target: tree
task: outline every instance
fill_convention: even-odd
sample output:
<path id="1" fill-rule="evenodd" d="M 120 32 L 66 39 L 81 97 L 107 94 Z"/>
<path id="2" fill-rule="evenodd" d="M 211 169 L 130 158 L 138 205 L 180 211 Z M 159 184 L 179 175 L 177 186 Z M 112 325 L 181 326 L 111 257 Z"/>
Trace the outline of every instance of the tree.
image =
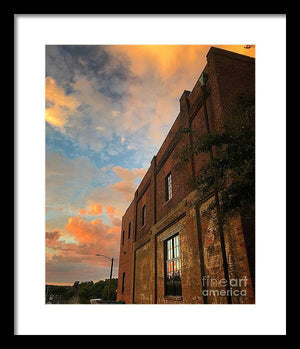
<path id="1" fill-rule="evenodd" d="M 73 286 L 62 286 L 46 285 L 46 302 L 57 303 L 70 303 L 74 297 L 78 298 L 79 303 L 84 304 L 90 304 L 90 299 L 95 298 L 100 298 L 104 300 L 108 300 L 108 291 L 109 279 L 101 280 L 97 282 L 90 281 L 84 282 L 75 281 Z M 110 301 L 116 301 L 116 291 L 118 282 L 118 278 L 111 280 L 111 294 Z"/>
<path id="2" fill-rule="evenodd" d="M 79 281 L 75 281 L 73 285 L 73 287 L 77 290 L 80 283 Z"/>
<path id="3" fill-rule="evenodd" d="M 76 291 L 74 287 L 70 287 L 65 294 L 65 297 L 68 302 L 73 296 L 74 296 Z"/>
<path id="4" fill-rule="evenodd" d="M 108 295 L 109 285 L 109 279 L 106 279 L 104 283 L 104 287 L 102 293 L 102 297 L 100 297 L 104 300 L 116 301 L 116 292 L 117 288 L 118 280 L 117 278 L 112 278 L 111 282 L 110 291 L 110 296 Z"/>
<path id="5" fill-rule="evenodd" d="M 193 156 L 202 153 L 206 153 L 210 154 L 210 159 L 199 171 L 191 183 L 195 189 L 198 189 L 201 197 L 205 197 L 217 190 L 219 197 L 219 218 L 223 220 L 227 216 L 245 212 L 249 209 L 254 206 L 255 200 L 255 98 L 253 93 L 245 92 L 238 97 L 236 105 L 229 114 L 224 116 L 224 123 L 220 131 L 201 134 L 187 128 L 179 131 L 177 136 L 179 140 L 183 134 L 192 133 L 192 142 L 176 154 L 179 161 L 177 169 L 180 169 L 182 165 L 190 161 Z M 214 199 L 208 209 L 212 210 L 216 208 L 217 203 Z"/>

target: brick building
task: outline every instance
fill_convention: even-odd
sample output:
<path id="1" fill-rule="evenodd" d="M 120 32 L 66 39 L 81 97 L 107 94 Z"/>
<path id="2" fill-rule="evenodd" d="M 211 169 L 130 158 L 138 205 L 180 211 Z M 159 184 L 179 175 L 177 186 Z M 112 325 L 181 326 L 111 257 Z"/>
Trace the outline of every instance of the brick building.
<path id="1" fill-rule="evenodd" d="M 238 95 L 243 91 L 255 88 L 255 59 L 242 55 L 212 47 L 207 54 L 207 63 L 192 91 L 184 91 L 180 99 L 180 111 L 172 127 L 136 191 L 134 198 L 122 219 L 117 300 L 130 304 L 179 304 L 206 303 L 210 304 L 223 303 L 254 303 L 254 282 L 255 278 L 254 251 L 254 211 L 245 217 L 238 217 L 226 222 L 223 231 L 223 246 L 215 221 L 215 216 L 207 213 L 205 209 L 212 197 L 201 198 L 197 190 L 192 190 L 189 181 L 207 159 L 206 153 L 198 155 L 180 171 L 175 170 L 176 161 L 173 155 L 176 150 L 191 140 L 188 136 L 178 143 L 174 141 L 174 135 L 180 127 L 188 127 L 200 133 L 218 129 L 222 123 L 222 117 L 234 104 Z M 202 78 L 206 79 L 206 97 L 203 99 Z"/>

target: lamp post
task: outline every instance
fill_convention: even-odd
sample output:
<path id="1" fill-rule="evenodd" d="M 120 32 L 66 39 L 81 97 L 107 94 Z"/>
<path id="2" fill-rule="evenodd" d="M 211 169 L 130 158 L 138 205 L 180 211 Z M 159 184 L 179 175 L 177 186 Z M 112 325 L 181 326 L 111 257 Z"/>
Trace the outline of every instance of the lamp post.
<path id="1" fill-rule="evenodd" d="M 101 254 L 96 254 L 96 256 L 101 256 L 106 258 L 110 260 L 111 260 L 111 265 L 110 276 L 108 290 L 108 302 L 110 299 L 110 293 L 111 281 L 112 277 L 113 265 L 113 258 L 111 258 Z"/>

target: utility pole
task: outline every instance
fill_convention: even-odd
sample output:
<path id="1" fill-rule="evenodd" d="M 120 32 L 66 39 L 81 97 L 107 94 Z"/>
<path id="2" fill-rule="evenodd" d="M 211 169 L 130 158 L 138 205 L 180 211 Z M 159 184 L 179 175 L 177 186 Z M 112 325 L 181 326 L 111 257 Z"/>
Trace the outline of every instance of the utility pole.
<path id="1" fill-rule="evenodd" d="M 110 300 L 110 295 L 111 281 L 112 277 L 113 265 L 113 258 L 111 258 L 111 264 L 110 277 L 109 281 L 108 294 L 108 300 Z"/>
<path id="2" fill-rule="evenodd" d="M 96 256 L 101 256 L 106 258 L 112 261 L 111 262 L 110 276 L 108 290 L 108 302 L 110 299 L 110 295 L 111 281 L 112 277 L 113 265 L 113 261 L 114 259 L 101 254 L 96 254 Z"/>

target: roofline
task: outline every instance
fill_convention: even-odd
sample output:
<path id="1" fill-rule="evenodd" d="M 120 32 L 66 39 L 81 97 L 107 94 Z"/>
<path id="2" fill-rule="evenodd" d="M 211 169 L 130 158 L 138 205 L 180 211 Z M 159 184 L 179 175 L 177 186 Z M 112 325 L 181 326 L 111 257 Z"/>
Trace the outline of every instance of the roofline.
<path id="1" fill-rule="evenodd" d="M 226 50 L 212 46 L 209 50 L 206 56 L 208 60 L 209 55 L 214 54 L 222 55 L 228 57 L 232 59 L 236 59 L 249 62 L 250 63 L 255 63 L 255 58 L 245 55 L 244 55 L 234 52 L 227 50 Z"/>

